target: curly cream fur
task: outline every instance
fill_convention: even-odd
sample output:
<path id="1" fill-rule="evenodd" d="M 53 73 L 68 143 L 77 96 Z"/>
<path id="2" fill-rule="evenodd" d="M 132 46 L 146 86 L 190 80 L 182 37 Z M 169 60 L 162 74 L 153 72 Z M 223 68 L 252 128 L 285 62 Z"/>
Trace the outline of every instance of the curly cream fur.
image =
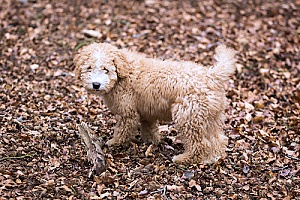
<path id="1" fill-rule="evenodd" d="M 193 62 L 165 60 L 147 58 L 141 54 L 129 51 L 125 49 L 119 49 L 109 44 L 102 44 L 95 43 L 83 48 L 81 52 L 75 56 L 74 60 L 76 67 L 76 77 L 81 81 L 88 91 L 102 96 L 107 106 L 116 117 L 117 123 L 114 129 L 114 137 L 106 143 L 109 145 L 120 145 L 129 141 L 134 136 L 140 123 L 142 139 L 153 143 L 158 143 L 160 139 L 158 128 L 158 121 L 175 121 L 175 127 L 178 131 L 184 144 L 185 152 L 172 158 L 174 162 L 193 163 L 203 162 L 210 163 L 217 161 L 220 157 L 224 156 L 228 138 L 223 133 L 222 126 L 225 119 L 224 112 L 227 102 L 223 84 L 228 80 L 230 75 L 234 73 L 235 51 L 223 45 L 217 47 L 215 56 L 216 62 L 215 66 L 209 67 L 204 67 Z M 95 89 L 91 86 L 93 77 L 101 82 L 101 89 Z M 92 74 L 98 73 L 100 78 Z"/>

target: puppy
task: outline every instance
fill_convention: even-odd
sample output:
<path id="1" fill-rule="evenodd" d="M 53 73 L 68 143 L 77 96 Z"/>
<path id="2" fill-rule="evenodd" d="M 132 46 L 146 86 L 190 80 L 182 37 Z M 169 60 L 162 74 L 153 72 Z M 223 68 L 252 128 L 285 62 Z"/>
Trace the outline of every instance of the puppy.
<path id="1" fill-rule="evenodd" d="M 228 139 L 223 133 L 222 125 L 225 119 L 224 110 L 227 105 L 227 100 L 225 94 L 224 84 L 235 71 L 235 51 L 223 45 L 218 46 L 214 57 L 216 61 L 215 66 L 205 67 L 193 62 L 153 59 L 140 54 L 123 49 L 119 49 L 109 44 L 101 43 L 93 43 L 83 48 L 73 59 L 76 67 L 75 76 L 89 92 L 102 96 L 106 105 L 115 116 L 117 121 L 114 131 L 114 136 L 106 145 L 121 145 L 129 141 L 140 126 L 141 136 L 144 141 L 156 144 L 161 140 L 158 129 L 159 121 L 173 121 L 183 143 L 185 149 L 184 153 L 173 157 L 173 161 L 179 163 L 214 163 L 224 155 Z"/>

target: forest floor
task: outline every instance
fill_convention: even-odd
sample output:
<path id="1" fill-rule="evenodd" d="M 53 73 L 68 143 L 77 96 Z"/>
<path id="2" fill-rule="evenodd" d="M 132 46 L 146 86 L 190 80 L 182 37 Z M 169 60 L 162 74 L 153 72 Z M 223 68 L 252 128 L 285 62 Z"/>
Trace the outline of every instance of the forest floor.
<path id="1" fill-rule="evenodd" d="M 300 54 L 300 0 L 293 0 L 239 0 L 235 1 L 227 0 L 180 1 L 156 0 L 101 1 L 95 0 L 52 1 L 24 0 L 2 0 L 0 10 L 0 199 L 182 199 L 300 199 Z M 188 166 L 174 164 L 169 158 L 183 151 L 182 145 L 173 142 L 177 133 L 170 124 L 161 124 L 162 143 L 151 148 L 137 139 L 127 148 L 103 148 L 108 164 L 108 169 L 102 174 L 89 173 L 92 166 L 88 161 L 85 148 L 78 134 L 77 123 L 86 122 L 96 135 L 106 141 L 112 137 L 115 120 L 98 96 L 90 95 L 79 85 L 75 83 L 73 57 L 77 51 L 81 47 L 94 41 L 111 43 L 117 46 L 145 53 L 150 57 L 167 58 L 193 61 L 206 65 L 212 65 L 214 50 L 218 44 L 223 43 L 237 50 L 237 70 L 227 85 L 228 96 L 230 103 L 226 111 L 228 117 L 224 130 L 229 139 L 226 157 L 212 165 L 199 164 Z M 95 30 L 99 35 L 90 35 L 83 30 Z"/>

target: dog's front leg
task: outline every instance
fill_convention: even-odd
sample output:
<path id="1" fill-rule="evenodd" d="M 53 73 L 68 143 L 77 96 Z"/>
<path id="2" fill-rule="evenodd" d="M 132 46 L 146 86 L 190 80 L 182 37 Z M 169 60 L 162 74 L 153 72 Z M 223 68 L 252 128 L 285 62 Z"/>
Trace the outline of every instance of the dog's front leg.
<path id="1" fill-rule="evenodd" d="M 147 120 L 142 118 L 141 121 L 141 136 L 144 142 L 149 142 L 154 144 L 158 144 L 160 142 L 160 138 L 158 126 L 158 121 L 156 120 L 151 120 L 153 121 Z"/>
<path id="2" fill-rule="evenodd" d="M 117 115 L 116 117 L 117 123 L 114 128 L 114 134 L 113 138 L 106 142 L 108 143 L 105 143 L 109 146 L 114 146 L 112 145 L 120 146 L 125 144 L 129 142 L 134 136 L 134 135 L 137 131 L 138 123 L 138 117 L 137 113 L 131 113 L 129 116 L 128 113 L 125 115 Z"/>

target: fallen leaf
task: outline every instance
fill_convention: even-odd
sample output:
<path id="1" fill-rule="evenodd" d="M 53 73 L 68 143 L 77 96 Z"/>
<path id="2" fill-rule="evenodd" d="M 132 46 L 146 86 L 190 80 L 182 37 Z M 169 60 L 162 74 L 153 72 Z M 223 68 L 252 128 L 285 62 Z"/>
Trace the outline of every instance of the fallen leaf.
<path id="1" fill-rule="evenodd" d="M 145 156 L 148 157 L 154 155 L 152 153 L 153 149 L 153 145 L 150 145 L 147 149 L 145 153 Z"/>
<path id="2" fill-rule="evenodd" d="M 101 38 L 102 36 L 102 35 L 99 31 L 93 30 L 89 30 L 86 29 L 82 30 L 82 33 L 86 34 L 88 36 L 97 38 Z"/>
<path id="3" fill-rule="evenodd" d="M 166 186 L 166 187 L 168 191 L 171 191 L 180 192 L 184 190 L 184 186 L 169 185 Z"/>

